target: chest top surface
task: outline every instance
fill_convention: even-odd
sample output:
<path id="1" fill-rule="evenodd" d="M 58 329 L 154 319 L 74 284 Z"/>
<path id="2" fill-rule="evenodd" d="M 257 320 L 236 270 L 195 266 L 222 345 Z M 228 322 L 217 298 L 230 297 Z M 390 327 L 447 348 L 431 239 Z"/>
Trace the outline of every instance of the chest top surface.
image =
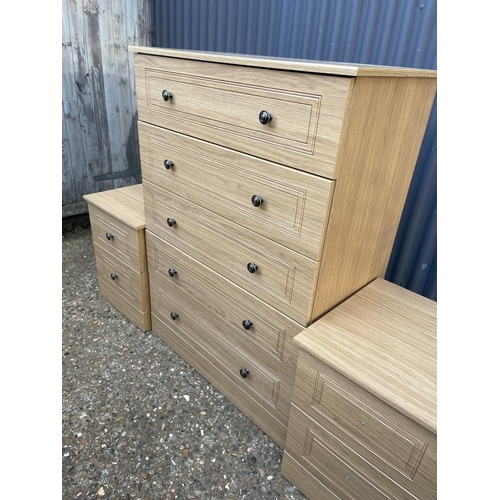
<path id="1" fill-rule="evenodd" d="M 389 66 L 334 62 L 264 56 L 218 52 L 201 51 L 135 46 L 128 46 L 130 52 L 136 53 L 195 60 L 237 65 L 305 72 L 344 76 L 413 77 L 436 78 L 437 74 L 435 70 Z"/>
<path id="2" fill-rule="evenodd" d="M 143 192 L 143 187 L 141 183 L 136 185 L 130 186 L 84 195 L 84 199 L 90 204 L 98 208 L 136 230 L 144 229 L 146 224 L 145 219 Z"/>
<path id="3" fill-rule="evenodd" d="M 437 306 L 435 302 L 382 279 L 378 278 L 295 337 L 294 341 L 307 352 L 433 432 L 437 432 Z"/>

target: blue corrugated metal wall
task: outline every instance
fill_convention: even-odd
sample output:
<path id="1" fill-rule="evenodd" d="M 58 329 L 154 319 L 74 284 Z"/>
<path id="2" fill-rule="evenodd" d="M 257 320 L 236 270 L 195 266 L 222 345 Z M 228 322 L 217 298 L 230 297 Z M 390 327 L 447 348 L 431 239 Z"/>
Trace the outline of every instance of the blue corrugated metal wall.
<path id="1" fill-rule="evenodd" d="M 436 69 L 437 45 L 437 13 L 436 0 L 225 0 L 153 0 L 154 46 L 172 48 L 226 52 L 285 57 Z M 431 114 L 386 275 L 387 280 L 437 301 L 436 255 L 437 251 L 436 126 L 437 115 L 435 102 Z"/>

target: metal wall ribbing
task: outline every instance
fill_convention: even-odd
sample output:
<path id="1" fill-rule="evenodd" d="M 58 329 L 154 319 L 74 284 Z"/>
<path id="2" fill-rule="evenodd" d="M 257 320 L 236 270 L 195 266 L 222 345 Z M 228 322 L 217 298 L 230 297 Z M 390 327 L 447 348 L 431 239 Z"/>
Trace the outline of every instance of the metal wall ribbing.
<path id="1" fill-rule="evenodd" d="M 260 55 L 436 69 L 437 45 L 437 12 L 436 1 L 392 0 L 153 0 L 154 46 L 172 48 L 226 52 Z M 435 101 L 432 111 L 388 267 L 386 279 L 437 301 L 436 258 L 437 248 L 436 129 L 437 114 Z"/>

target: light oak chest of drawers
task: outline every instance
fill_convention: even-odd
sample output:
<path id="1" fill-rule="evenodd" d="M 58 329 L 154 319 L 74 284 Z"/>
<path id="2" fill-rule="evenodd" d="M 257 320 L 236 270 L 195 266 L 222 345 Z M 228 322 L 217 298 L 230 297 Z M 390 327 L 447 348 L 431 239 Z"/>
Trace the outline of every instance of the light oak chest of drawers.
<path id="1" fill-rule="evenodd" d="M 130 46 L 134 58 L 152 306 L 152 329 L 280 444 L 284 445 L 297 352 L 292 340 L 296 334 L 386 270 L 398 224 L 436 90 L 436 72 L 261 58 Z"/>
<path id="2" fill-rule="evenodd" d="M 437 445 L 436 303 L 379 278 L 371 283 L 296 337 L 295 341 L 300 348 L 282 470 L 283 474 L 310 499 L 436 499 Z"/>
<path id="3" fill-rule="evenodd" d="M 100 294 L 117 309 L 143 331 L 151 330 L 149 280 L 146 253 L 144 202 L 142 185 L 135 185 L 83 196 L 88 205 L 98 277 Z"/>

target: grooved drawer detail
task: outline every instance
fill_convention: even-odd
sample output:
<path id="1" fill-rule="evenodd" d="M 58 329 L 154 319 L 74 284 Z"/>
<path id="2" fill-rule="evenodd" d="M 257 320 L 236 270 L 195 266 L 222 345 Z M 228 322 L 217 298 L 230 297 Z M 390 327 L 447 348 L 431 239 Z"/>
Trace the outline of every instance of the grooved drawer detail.
<path id="1" fill-rule="evenodd" d="M 378 455 L 410 478 L 414 476 L 425 450 L 425 444 L 397 427 L 394 423 L 389 421 L 373 409 L 368 407 L 351 394 L 346 393 L 333 381 L 318 370 L 312 399 L 311 406 L 334 422 L 354 437 L 358 442 Z"/>
<path id="2" fill-rule="evenodd" d="M 307 323 L 313 292 L 314 280 L 319 267 L 318 263 L 229 221 L 181 197 L 144 180 L 145 203 L 147 210 L 147 222 L 149 229 L 163 239 L 278 309 L 303 325 Z M 247 267 L 248 263 L 257 263 L 258 271 L 250 274 Z M 173 227 L 168 226 L 167 218 L 174 218 L 176 222 Z"/>
<path id="3" fill-rule="evenodd" d="M 226 326 L 222 323 L 217 324 L 216 318 L 200 304 L 193 300 L 185 293 L 180 291 L 174 296 L 159 283 L 159 275 L 153 275 L 151 279 L 151 295 L 152 313 L 195 348 L 198 344 L 207 354 L 207 358 L 231 379 L 242 390 L 248 393 L 277 418 L 282 424 L 287 424 L 292 389 L 291 384 L 282 383 L 282 375 L 261 364 L 253 357 L 240 348 L 240 344 L 233 342 L 218 330 L 225 330 Z M 244 379 L 239 372 L 244 369 L 248 369 L 250 374 Z M 175 319 L 171 318 L 171 313 L 176 313 Z"/>
<path id="4" fill-rule="evenodd" d="M 226 232 L 222 233 L 217 227 L 212 227 L 218 251 L 207 255 L 207 260 L 225 269 L 228 273 L 233 273 L 255 284 L 268 293 L 273 294 L 289 305 L 292 301 L 292 293 L 294 288 L 295 270 L 294 266 L 246 243 L 237 239 L 230 233 Z M 166 207 L 162 199 L 153 195 L 153 219 L 156 225 L 163 224 L 166 228 L 166 220 L 165 213 L 170 213 L 176 219 L 176 227 L 172 232 L 177 233 L 191 230 L 192 233 L 203 232 L 204 228 L 204 221 L 198 217 L 188 214 L 173 201 Z M 260 272 L 250 274 L 246 268 L 248 262 L 258 262 Z M 183 241 L 185 246 L 189 246 L 190 253 L 196 253 L 197 248 L 187 242 L 191 240 L 183 235 L 177 235 Z"/>
<path id="5" fill-rule="evenodd" d="M 321 75 L 274 70 L 158 57 L 139 54 L 135 58 L 138 115 L 141 122 L 146 122 L 239 151 L 328 178 L 333 180 L 336 159 L 351 88 L 352 78 L 343 76 L 326 78 Z M 272 120 L 263 125 L 258 118 L 262 110 L 271 114 Z M 163 90 L 170 92 L 172 97 L 165 102 L 162 97 Z"/>
<path id="6" fill-rule="evenodd" d="M 317 260 L 324 235 L 326 217 L 331 204 L 334 181 L 323 179 L 251 156 L 153 126 L 149 124 L 139 123 L 139 135 L 142 154 L 142 166 L 144 179 L 222 216 L 239 223 L 264 236 Z M 254 206 L 252 199 L 255 194 L 265 200 L 258 206 Z M 165 169 L 165 160 L 171 161 L 174 165 Z"/>
<path id="7" fill-rule="evenodd" d="M 378 500 L 388 500 L 390 497 L 368 482 L 352 464 L 324 442 L 310 427 L 307 427 L 305 436 L 303 452 L 303 457 L 310 465 L 318 470 L 327 477 L 336 482 L 337 486 L 346 494 L 348 498 Z"/>
<path id="8" fill-rule="evenodd" d="M 133 229 L 125 225 L 113 217 L 92 206 L 89 211 L 91 221 L 93 240 L 108 251 L 115 255 L 125 262 L 131 267 L 138 271 L 142 271 L 142 262 L 138 259 L 137 236 L 137 232 Z"/>
<path id="9" fill-rule="evenodd" d="M 199 199 L 204 204 L 216 201 L 222 206 L 218 211 L 231 210 L 238 211 L 245 216 L 272 227 L 276 230 L 287 233 L 296 238 L 301 238 L 307 190 L 259 174 L 254 171 L 244 169 L 235 164 L 228 163 L 219 157 L 202 155 L 195 149 L 182 149 L 177 146 L 178 142 L 161 142 L 149 137 L 148 147 L 151 165 L 163 166 L 166 157 L 173 159 L 174 165 L 171 172 L 165 169 L 160 170 L 164 178 L 168 177 L 167 185 L 172 191 L 176 184 L 181 184 L 183 189 L 187 191 L 190 199 Z M 251 198 L 256 192 L 264 195 L 265 202 L 259 211 L 252 205 Z M 207 184 L 212 185 L 211 189 L 207 190 Z M 224 189 L 216 188 L 224 185 Z"/>
<path id="10" fill-rule="evenodd" d="M 275 360 L 277 369 L 285 374 L 291 380 L 295 371 L 296 349 L 291 339 L 300 327 L 290 322 L 287 318 L 275 313 L 268 305 L 255 304 L 245 292 L 226 282 L 223 278 L 219 279 L 219 285 L 214 280 L 214 276 L 208 269 L 176 249 L 147 232 L 149 269 L 152 279 L 161 284 L 163 292 L 174 297 L 181 295 L 186 297 L 187 304 L 197 304 L 191 306 L 199 315 L 204 312 L 206 322 L 212 329 L 215 335 L 226 338 L 228 342 L 246 345 L 260 359 L 266 354 L 270 357 L 269 361 Z M 248 331 L 241 324 L 245 320 L 251 320 L 252 324 Z M 173 278 L 168 274 L 168 269 L 175 269 L 176 273 Z"/>
<path id="11" fill-rule="evenodd" d="M 229 133 L 277 145 L 312 155 L 314 150 L 321 100 L 321 96 L 273 89 L 261 86 L 240 84 L 219 79 L 194 76 L 171 71 L 163 71 L 145 68 L 147 107 L 165 115 L 170 120 L 180 120 L 213 128 L 222 134 Z M 271 130 L 264 130 L 257 119 L 260 109 L 279 109 Z M 165 104 L 161 97 L 163 90 L 167 87 L 175 94 L 171 104 Z M 296 116 L 301 116 L 298 125 Z"/>

